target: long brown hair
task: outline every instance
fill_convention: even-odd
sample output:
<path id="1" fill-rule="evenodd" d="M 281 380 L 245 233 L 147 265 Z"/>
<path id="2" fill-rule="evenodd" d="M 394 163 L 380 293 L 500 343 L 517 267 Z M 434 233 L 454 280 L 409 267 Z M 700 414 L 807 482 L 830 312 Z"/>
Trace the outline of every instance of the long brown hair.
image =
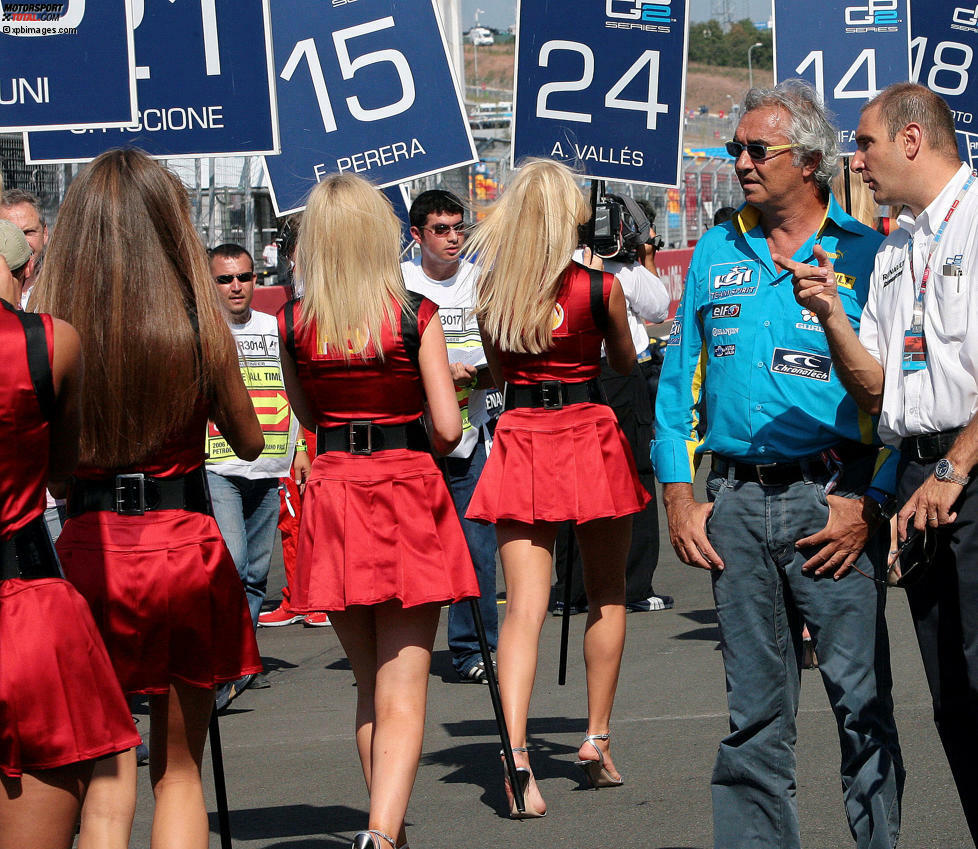
<path id="1" fill-rule="evenodd" d="M 179 179 L 139 150 L 112 150 L 99 156 L 73 181 L 65 197 L 38 284 L 39 308 L 71 323 L 80 335 L 86 371 L 80 453 L 82 463 L 116 469 L 153 457 L 169 435 L 184 426 L 203 397 L 211 397 L 214 386 L 237 364 L 233 344 L 219 307 L 204 248 L 191 222 L 189 199 Z"/>

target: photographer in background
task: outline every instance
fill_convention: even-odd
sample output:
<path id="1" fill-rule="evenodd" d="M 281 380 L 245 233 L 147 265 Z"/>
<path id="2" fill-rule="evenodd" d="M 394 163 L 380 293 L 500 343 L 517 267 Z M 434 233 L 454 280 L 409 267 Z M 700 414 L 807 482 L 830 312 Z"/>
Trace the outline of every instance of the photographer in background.
<path id="1" fill-rule="evenodd" d="M 675 604 L 672 597 L 654 593 L 652 579 L 658 561 L 659 535 L 654 476 L 650 459 L 650 444 L 654 434 L 654 397 L 662 358 L 660 352 L 651 350 L 644 322 L 659 324 L 667 317 L 670 300 L 667 290 L 659 278 L 655 263 L 656 252 L 664 246 L 653 225 L 655 210 L 644 202 L 615 195 L 604 195 L 597 205 L 593 249 L 585 246 L 575 252 L 574 259 L 582 264 L 614 274 L 620 282 L 626 301 L 628 323 L 638 362 L 630 375 L 620 375 L 602 358 L 601 383 L 634 455 L 640 481 L 652 497 L 645 509 L 634 516 L 631 545 L 626 572 L 626 608 L 630 611 L 650 611 L 670 609 Z M 562 613 L 567 562 L 573 562 L 571 585 L 572 613 L 586 610 L 579 552 L 571 540 L 570 527 L 565 525 L 558 534 L 556 555 L 557 571 L 554 614 Z"/>

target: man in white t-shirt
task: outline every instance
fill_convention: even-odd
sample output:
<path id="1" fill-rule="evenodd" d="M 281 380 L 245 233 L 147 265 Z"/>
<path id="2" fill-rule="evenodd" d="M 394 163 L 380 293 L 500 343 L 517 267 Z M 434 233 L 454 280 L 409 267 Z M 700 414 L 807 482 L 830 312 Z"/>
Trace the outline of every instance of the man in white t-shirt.
<path id="1" fill-rule="evenodd" d="M 490 650 L 495 652 L 499 630 L 496 600 L 496 537 L 494 527 L 463 518 L 485 462 L 495 423 L 503 407 L 500 393 L 493 387 L 474 310 L 477 272 L 472 264 L 459 258 L 465 237 L 464 207 L 459 199 L 448 191 L 432 190 L 419 195 L 410 207 L 411 234 L 421 251 L 420 259 L 401 264 L 407 288 L 430 299 L 438 305 L 463 421 L 463 436 L 457 448 L 445 459 L 451 491 L 467 541 L 481 590 L 480 609 Z M 487 684 L 486 675 L 470 605 L 466 601 L 449 607 L 448 640 L 454 667 L 462 680 Z"/>
<path id="2" fill-rule="evenodd" d="M 295 451 L 299 426 L 287 401 L 280 360 L 278 327 L 275 317 L 251 309 L 255 280 L 253 261 L 246 249 L 234 244 L 223 244 L 209 251 L 211 271 L 237 348 L 240 368 L 264 433 L 265 449 L 254 462 L 239 459 L 213 423 L 208 423 L 206 471 L 215 518 L 242 579 L 253 623 L 256 628 L 265 593 L 279 511 L 278 480 L 290 474 L 295 457 L 295 475 L 305 479 L 311 466 L 305 450 Z M 218 708 L 247 687 L 268 686 L 262 675 L 225 685 L 218 693 Z"/>

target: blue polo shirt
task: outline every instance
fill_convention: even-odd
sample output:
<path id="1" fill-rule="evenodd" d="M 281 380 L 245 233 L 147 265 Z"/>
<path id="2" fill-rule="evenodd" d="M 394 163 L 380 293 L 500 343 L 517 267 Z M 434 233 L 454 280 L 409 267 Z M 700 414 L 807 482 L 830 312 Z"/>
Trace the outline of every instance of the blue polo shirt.
<path id="1" fill-rule="evenodd" d="M 860 411 L 835 374 L 825 334 L 816 316 L 800 306 L 794 298 L 791 273 L 775 266 L 755 208 L 745 204 L 730 222 L 710 229 L 697 244 L 669 339 L 656 398 L 656 437 L 651 454 L 660 482 L 692 482 L 694 452 L 707 449 L 727 458 L 758 464 L 788 461 L 814 455 L 846 439 L 866 444 L 878 444 L 875 418 Z M 819 243 L 832 259 L 844 309 L 857 333 L 876 252 L 884 236 L 853 219 L 831 197 L 822 223 L 792 259 L 815 265 L 813 247 Z M 886 492 L 894 492 L 897 455 L 888 452 L 882 455 L 873 485 Z M 708 427 L 701 444 L 697 436 L 697 405 L 705 399 Z"/>

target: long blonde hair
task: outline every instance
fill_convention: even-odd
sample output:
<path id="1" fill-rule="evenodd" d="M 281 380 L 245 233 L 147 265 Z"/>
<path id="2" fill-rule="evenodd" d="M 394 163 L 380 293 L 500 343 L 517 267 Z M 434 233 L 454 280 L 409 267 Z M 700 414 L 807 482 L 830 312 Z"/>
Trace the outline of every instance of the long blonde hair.
<path id="1" fill-rule="evenodd" d="M 502 350 L 525 353 L 541 353 L 552 345 L 552 316 L 562 276 L 578 243 L 578 226 L 586 223 L 590 216 L 589 207 L 573 173 L 567 166 L 548 159 L 529 159 L 517 170 L 515 178 L 478 226 L 466 247 L 466 253 L 473 256 L 481 272 L 477 287 L 476 312 L 485 331 Z"/>
<path id="2" fill-rule="evenodd" d="M 408 310 L 407 294 L 400 267 L 401 226 L 388 199 L 369 182 L 350 174 L 335 174 L 326 178 L 312 190 L 305 210 L 295 255 L 296 272 L 304 284 L 300 323 L 315 321 L 320 349 L 340 353 L 349 362 L 353 354 L 366 356 L 368 338 L 374 341 L 375 356 L 384 358 L 380 342 L 383 323 L 389 324 L 395 336 L 399 333 L 393 300 Z"/>
<path id="3" fill-rule="evenodd" d="M 82 463 L 112 469 L 125 467 L 152 457 L 170 435 L 186 424 L 199 404 L 236 365 L 235 349 L 219 306 L 204 247 L 192 225 L 188 195 L 176 177 L 139 150 L 112 150 L 96 158 L 69 186 L 37 285 L 38 308 L 72 324 L 80 335 L 85 367 L 80 454 Z"/>

